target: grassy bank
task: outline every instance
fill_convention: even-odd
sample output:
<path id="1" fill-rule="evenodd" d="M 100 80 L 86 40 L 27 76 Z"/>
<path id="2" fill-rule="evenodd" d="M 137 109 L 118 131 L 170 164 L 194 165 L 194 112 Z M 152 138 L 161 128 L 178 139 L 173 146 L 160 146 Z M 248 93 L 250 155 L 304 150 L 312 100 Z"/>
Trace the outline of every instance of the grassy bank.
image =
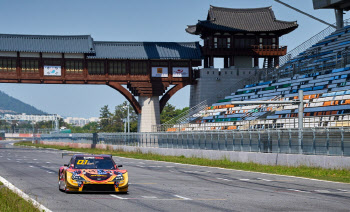
<path id="1" fill-rule="evenodd" d="M 6 187 L 2 185 L 4 184 L 0 182 L 0 212 L 23 212 L 21 211 L 30 212 L 38 212 L 40 211 L 29 202 L 25 200 L 9 189 Z"/>
<path id="2" fill-rule="evenodd" d="M 263 165 L 252 163 L 233 162 L 226 159 L 218 160 L 213 160 L 202 158 L 190 157 L 192 158 L 186 158 L 183 156 L 166 156 L 155 154 L 148 153 L 144 154 L 140 152 L 127 152 L 119 150 L 104 150 L 96 149 L 78 148 L 74 148 L 50 145 L 34 144 L 30 142 L 19 142 L 14 145 L 22 145 L 39 147 L 46 148 L 53 148 L 63 150 L 76 151 L 89 153 L 96 154 L 111 154 L 115 156 L 119 156 L 123 157 L 141 159 L 161 161 L 173 162 L 185 164 L 189 164 L 223 168 L 234 169 L 267 173 L 276 174 L 286 175 L 310 178 L 324 180 L 339 182 L 350 183 L 350 170 L 337 170 L 318 168 L 314 168 L 303 166 L 297 167 L 277 166 Z"/>

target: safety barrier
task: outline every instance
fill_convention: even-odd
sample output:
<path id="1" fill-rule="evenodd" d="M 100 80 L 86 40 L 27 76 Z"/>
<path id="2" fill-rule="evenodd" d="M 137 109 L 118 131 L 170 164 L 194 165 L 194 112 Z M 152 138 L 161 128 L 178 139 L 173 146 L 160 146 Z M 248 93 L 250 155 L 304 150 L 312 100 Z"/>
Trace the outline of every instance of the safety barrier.
<path id="1" fill-rule="evenodd" d="M 350 156 L 350 129 L 346 128 L 336 128 L 316 129 L 305 129 L 300 131 L 296 129 L 287 129 L 261 130 L 253 131 L 253 130 L 199 132 L 179 132 L 157 133 L 111 133 L 77 134 L 53 134 L 41 135 L 41 141 L 47 141 L 97 144 L 123 145 L 143 147 L 166 148 L 189 149 L 200 149 L 209 150 L 232 151 L 258 152 L 267 153 L 307 154 L 320 155 L 327 155 Z"/>

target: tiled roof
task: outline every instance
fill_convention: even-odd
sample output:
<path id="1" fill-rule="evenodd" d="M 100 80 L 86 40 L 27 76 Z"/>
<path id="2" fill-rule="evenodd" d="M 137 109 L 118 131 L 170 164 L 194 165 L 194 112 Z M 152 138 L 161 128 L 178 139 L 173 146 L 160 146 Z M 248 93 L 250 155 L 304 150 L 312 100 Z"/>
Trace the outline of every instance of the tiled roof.
<path id="1" fill-rule="evenodd" d="M 226 8 L 210 6 L 208 14 L 207 20 L 198 22 L 197 25 L 189 25 L 186 31 L 192 34 L 201 34 L 201 30 L 204 28 L 205 29 L 228 31 L 251 32 L 264 32 L 281 31 L 285 31 L 284 34 L 292 31 L 298 27 L 298 24 L 295 22 L 290 22 L 277 20 L 275 17 L 271 7 L 260 8 L 242 9 L 238 9 Z"/>
<path id="2" fill-rule="evenodd" d="M 201 54 L 200 47 L 198 42 L 183 42 L 179 43 L 175 42 L 94 42 L 96 52 L 96 56 L 90 56 L 87 58 L 112 59 L 201 59 Z"/>
<path id="3" fill-rule="evenodd" d="M 94 53 L 93 41 L 90 35 L 67 36 L 49 35 L 27 35 L 5 34 L 0 34 L 0 51 L 32 52 L 57 53 Z"/>

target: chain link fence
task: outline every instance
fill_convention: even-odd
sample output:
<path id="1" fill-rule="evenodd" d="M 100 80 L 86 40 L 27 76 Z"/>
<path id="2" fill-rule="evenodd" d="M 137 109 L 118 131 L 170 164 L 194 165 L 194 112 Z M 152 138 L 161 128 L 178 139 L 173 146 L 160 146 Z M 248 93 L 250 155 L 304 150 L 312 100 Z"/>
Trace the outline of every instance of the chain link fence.
<path id="1" fill-rule="evenodd" d="M 350 128 L 318 128 L 301 130 L 295 129 L 254 130 L 226 131 L 198 132 L 183 132 L 161 133 L 112 133 L 76 134 L 46 134 L 41 136 L 41 141 L 69 142 L 76 143 L 99 144 L 121 145 L 141 147 L 189 149 L 216 150 L 225 151 L 237 151 L 252 152 L 275 153 L 325 155 L 350 156 Z"/>

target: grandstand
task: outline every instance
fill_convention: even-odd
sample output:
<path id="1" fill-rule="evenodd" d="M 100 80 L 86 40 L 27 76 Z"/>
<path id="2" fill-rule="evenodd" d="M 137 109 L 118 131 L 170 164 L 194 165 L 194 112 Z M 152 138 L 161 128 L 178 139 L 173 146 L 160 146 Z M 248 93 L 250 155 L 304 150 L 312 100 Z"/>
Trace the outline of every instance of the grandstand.
<path id="1" fill-rule="evenodd" d="M 283 128 L 297 128 L 298 124 L 298 105 L 282 105 L 270 104 L 265 106 L 261 105 L 234 105 L 230 103 L 233 101 L 268 100 L 292 100 L 298 98 L 298 90 L 303 90 L 305 106 L 304 113 L 304 128 L 332 127 L 350 127 L 350 57 L 349 53 L 350 47 L 350 26 L 345 26 L 321 40 L 294 58 L 290 60 L 280 68 L 268 71 L 269 74 L 263 75 L 260 81 L 252 84 L 248 84 L 196 114 L 191 117 L 189 123 L 185 124 L 178 124 L 166 130 L 168 131 L 219 130 Z"/>

